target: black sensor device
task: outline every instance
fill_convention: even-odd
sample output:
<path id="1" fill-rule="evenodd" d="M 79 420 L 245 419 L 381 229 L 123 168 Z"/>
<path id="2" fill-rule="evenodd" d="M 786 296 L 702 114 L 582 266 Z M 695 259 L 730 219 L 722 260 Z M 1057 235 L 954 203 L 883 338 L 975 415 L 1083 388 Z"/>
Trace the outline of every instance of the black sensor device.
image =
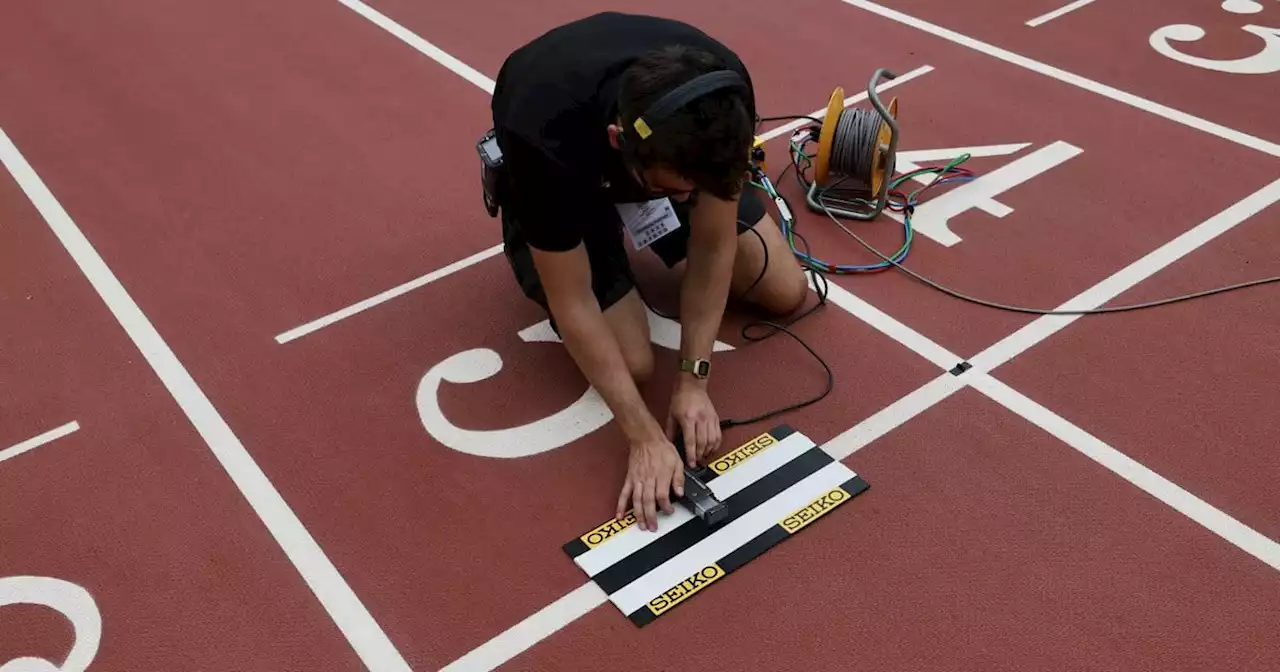
<path id="1" fill-rule="evenodd" d="M 704 467 L 693 471 L 686 464 L 684 468 L 684 494 L 679 501 L 709 527 L 716 527 L 727 519 L 729 512 L 726 504 L 718 499 L 701 476 L 706 473 Z M 678 430 L 673 442 L 682 462 L 684 461 L 684 453 L 681 447 L 683 443 L 681 434 Z"/>
<path id="2" fill-rule="evenodd" d="M 481 176 L 483 196 L 486 210 L 491 217 L 497 217 L 501 204 L 500 193 L 503 162 L 502 152 L 497 140 L 495 131 L 491 128 L 480 140 L 477 144 L 477 151 L 481 160 Z"/>

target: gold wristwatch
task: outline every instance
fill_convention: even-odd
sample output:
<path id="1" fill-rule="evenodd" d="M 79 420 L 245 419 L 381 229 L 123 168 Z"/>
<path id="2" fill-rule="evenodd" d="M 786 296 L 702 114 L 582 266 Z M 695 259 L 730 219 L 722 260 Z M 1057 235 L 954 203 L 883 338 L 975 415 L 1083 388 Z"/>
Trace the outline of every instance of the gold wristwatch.
<path id="1" fill-rule="evenodd" d="M 690 373 L 699 379 L 706 379 L 709 373 L 710 361 L 703 359 L 690 360 L 681 358 L 680 363 L 680 371 Z"/>

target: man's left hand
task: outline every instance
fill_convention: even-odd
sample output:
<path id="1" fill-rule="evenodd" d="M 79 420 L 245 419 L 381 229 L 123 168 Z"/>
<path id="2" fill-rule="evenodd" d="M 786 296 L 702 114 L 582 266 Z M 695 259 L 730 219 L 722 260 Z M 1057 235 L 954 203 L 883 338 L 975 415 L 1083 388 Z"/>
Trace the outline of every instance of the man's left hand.
<path id="1" fill-rule="evenodd" d="M 683 448 L 688 467 L 695 468 L 699 462 L 716 451 L 720 445 L 722 436 L 718 416 L 706 390 L 704 382 L 691 382 L 681 379 L 676 385 L 671 401 L 666 430 L 669 439 L 674 439 L 678 429 L 683 439 L 683 445 L 676 448 Z"/>

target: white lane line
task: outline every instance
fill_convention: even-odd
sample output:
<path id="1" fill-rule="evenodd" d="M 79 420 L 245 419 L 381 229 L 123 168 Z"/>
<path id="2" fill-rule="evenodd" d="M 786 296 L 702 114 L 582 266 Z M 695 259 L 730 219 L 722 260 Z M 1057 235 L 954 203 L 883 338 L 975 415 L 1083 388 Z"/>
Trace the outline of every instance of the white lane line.
<path id="1" fill-rule="evenodd" d="M 968 385 L 1059 439 L 1244 551 L 1280 570 L 1280 545 L 1220 511 L 991 376 L 987 372 L 1039 343 L 1072 322 L 1078 316 L 1042 316 L 1006 339 L 1001 340 L 969 360 L 975 366 L 957 377 L 947 373 L 825 444 L 824 448 L 841 459 Z M 1095 308 L 1141 282 L 1271 205 L 1280 202 L 1280 178 L 1235 203 L 1143 258 L 1063 304 L 1066 309 Z M 947 350 L 865 302 L 845 300 L 831 302 L 935 363 Z"/>
<path id="2" fill-rule="evenodd" d="M 589 581 L 441 669 L 441 672 L 490 672 L 594 609 L 608 602 L 608 596 L 593 582 Z"/>
<path id="3" fill-rule="evenodd" d="M 0 128 L 0 158 L 88 280 L 204 440 L 237 487 L 291 561 L 370 671 L 407 671 L 411 669 L 272 484 L 134 300 L 8 136 Z"/>
<path id="4" fill-rule="evenodd" d="M 1280 201 L 1280 178 L 1247 196 L 1061 305 L 1057 310 L 1087 310 L 1097 308 L 1225 233 L 1254 215 Z M 1045 315 L 1037 318 L 1020 329 L 977 354 L 970 361 L 976 371 L 990 371 L 1015 357 L 1083 316 L 1077 315 Z"/>
<path id="5" fill-rule="evenodd" d="M 878 308 L 831 281 L 827 287 L 827 298 L 829 302 L 843 309 L 940 368 L 948 370 L 960 363 L 964 359 Z M 811 276 L 809 283 L 811 288 L 817 289 Z"/>
<path id="6" fill-rule="evenodd" d="M 0 462 L 7 460 L 63 437 L 76 431 L 80 428 L 77 421 L 72 421 L 0 451 Z"/>
<path id="7" fill-rule="evenodd" d="M 409 281 L 317 319 L 277 335 L 275 339 L 280 345 L 291 341 L 364 311 L 471 266 L 503 252 L 504 244 L 498 244 Z"/>
<path id="8" fill-rule="evenodd" d="M 840 0 L 845 3 L 972 49 L 1017 66 L 1024 68 L 1183 125 L 1280 158 L 1280 145 L 1221 125 L 1095 81 L 992 45 L 866 0 Z"/>
<path id="9" fill-rule="evenodd" d="M 1095 461 L 1238 548 L 1266 563 L 1274 569 L 1280 570 L 1280 545 L 1180 487 L 1043 406 L 987 374 L 980 374 L 970 377 L 971 386 Z"/>
<path id="10" fill-rule="evenodd" d="M 915 79 L 934 70 L 931 65 L 924 65 L 902 74 L 892 80 L 883 80 L 874 88 L 878 94 Z M 760 136 L 762 140 L 768 141 L 813 122 L 807 119 L 799 119 L 787 123 L 770 130 Z M 858 93 L 845 98 L 842 105 L 847 108 L 852 105 L 870 99 L 865 88 Z M 825 106 L 807 115 L 819 119 L 823 119 L 828 111 Z"/>
<path id="11" fill-rule="evenodd" d="M 495 81 L 444 51 L 380 12 L 358 0 L 336 0 L 341 3 L 418 51 L 492 95 L 495 85 Z"/>
<path id="12" fill-rule="evenodd" d="M 1031 27 L 1036 27 L 1054 19 L 1093 3 L 1096 0 L 1075 0 L 1075 1 L 1052 11 L 1029 20 L 1024 24 Z"/>
<path id="13" fill-rule="evenodd" d="M 879 438 L 886 435 L 909 420 L 932 408 L 944 400 L 967 386 L 967 381 L 961 376 L 944 373 L 860 422 L 853 427 L 837 435 L 823 445 L 823 449 L 838 460 L 842 460 Z"/>

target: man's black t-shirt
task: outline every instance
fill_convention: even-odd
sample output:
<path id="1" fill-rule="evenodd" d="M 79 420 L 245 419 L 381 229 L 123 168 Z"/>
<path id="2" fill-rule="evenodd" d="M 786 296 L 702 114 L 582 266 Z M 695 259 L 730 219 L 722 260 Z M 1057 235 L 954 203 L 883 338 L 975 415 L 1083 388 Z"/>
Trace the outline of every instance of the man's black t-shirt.
<path id="1" fill-rule="evenodd" d="M 494 127 L 502 150 L 510 187 L 508 196 L 528 245 L 542 250 L 565 251 L 594 236 L 612 234 L 619 224 L 612 203 L 647 200 L 637 183 L 625 171 L 616 150 L 610 145 L 606 126 L 615 119 L 620 76 L 631 63 L 651 50 L 671 45 L 693 46 L 718 56 L 752 85 L 744 64 L 729 48 L 692 26 L 664 18 L 609 12 L 594 15 L 553 29 L 511 54 L 498 73 L 492 104 Z M 754 100 L 748 100 L 748 112 L 755 117 Z"/>

